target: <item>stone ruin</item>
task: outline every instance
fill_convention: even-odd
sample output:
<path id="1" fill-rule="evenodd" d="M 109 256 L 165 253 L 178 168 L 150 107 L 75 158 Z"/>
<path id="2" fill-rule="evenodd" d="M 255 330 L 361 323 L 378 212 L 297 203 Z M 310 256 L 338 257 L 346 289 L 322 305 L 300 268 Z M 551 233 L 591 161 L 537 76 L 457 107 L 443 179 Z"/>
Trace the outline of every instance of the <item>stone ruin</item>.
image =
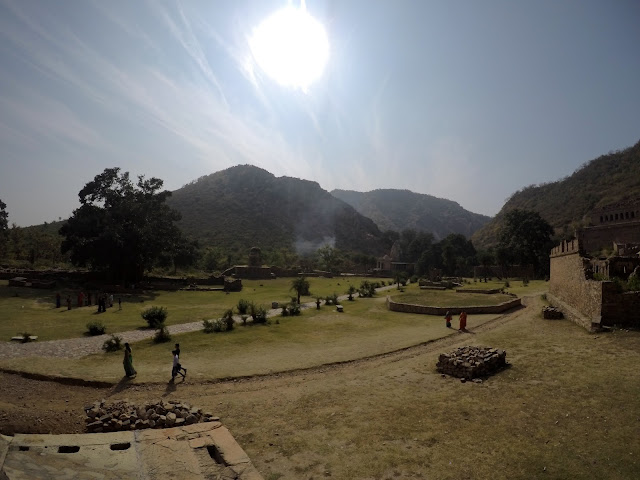
<path id="1" fill-rule="evenodd" d="M 557 308 L 549 306 L 545 306 L 542 310 L 543 318 L 546 319 L 560 319 L 564 318 L 564 316 L 562 312 Z"/>
<path id="2" fill-rule="evenodd" d="M 484 377 L 491 375 L 506 367 L 506 351 L 499 349 L 485 347 L 469 346 L 465 346 L 457 349 L 452 352 L 440 354 L 438 362 L 436 366 L 440 373 L 468 380 Z"/>
<path id="3" fill-rule="evenodd" d="M 103 400 L 85 407 L 86 421 L 86 429 L 88 433 L 94 433 L 124 431 L 153 428 L 166 428 L 184 426 L 198 423 L 219 421 L 219 418 L 187 404 L 172 400 L 167 402 L 161 400 L 140 405 L 131 404 L 125 400 L 109 404 Z"/>

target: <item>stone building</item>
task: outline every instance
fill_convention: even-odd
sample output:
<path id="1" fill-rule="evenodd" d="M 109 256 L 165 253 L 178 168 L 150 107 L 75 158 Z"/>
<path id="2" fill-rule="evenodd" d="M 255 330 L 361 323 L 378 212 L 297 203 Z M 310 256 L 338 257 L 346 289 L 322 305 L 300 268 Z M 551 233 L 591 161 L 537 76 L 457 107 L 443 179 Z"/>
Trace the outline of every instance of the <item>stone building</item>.
<path id="1" fill-rule="evenodd" d="M 402 254 L 399 242 L 397 240 L 393 245 L 389 254 L 377 259 L 375 272 L 380 275 L 392 276 L 397 272 L 406 272 L 410 274 L 413 274 L 415 267 L 415 263 L 400 261 Z"/>
<path id="2" fill-rule="evenodd" d="M 577 237 L 584 252 L 594 254 L 598 253 L 602 250 L 611 247 L 612 243 L 619 244 L 640 244 L 640 199 L 635 201 L 625 202 L 609 205 L 594 211 L 591 216 L 591 225 L 582 229 L 577 232 Z"/>

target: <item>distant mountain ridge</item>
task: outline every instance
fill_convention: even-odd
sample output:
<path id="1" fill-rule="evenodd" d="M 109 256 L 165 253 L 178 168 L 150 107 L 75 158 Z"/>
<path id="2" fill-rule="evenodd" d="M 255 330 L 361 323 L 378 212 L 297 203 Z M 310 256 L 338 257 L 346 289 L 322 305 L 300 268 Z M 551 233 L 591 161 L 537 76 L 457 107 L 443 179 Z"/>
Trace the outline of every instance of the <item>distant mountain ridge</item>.
<path id="1" fill-rule="evenodd" d="M 477 248 L 486 248 L 497 244 L 498 234 L 505 213 L 516 208 L 536 211 L 555 228 L 556 234 L 566 237 L 571 236 L 576 228 L 587 225 L 592 211 L 611 204 L 640 198 L 640 141 L 633 146 L 623 150 L 603 155 L 586 163 L 569 176 L 557 181 L 541 185 L 532 185 L 514 193 L 507 201 L 498 214 L 491 221 L 472 236 L 472 241 Z"/>
<path id="2" fill-rule="evenodd" d="M 457 202 L 407 190 L 391 189 L 380 189 L 367 192 L 361 192 L 335 189 L 331 194 L 351 205 L 361 214 L 372 219 L 381 230 L 390 230 L 401 231 L 407 229 L 432 232 L 437 242 L 452 233 L 462 234 L 470 238 L 472 234 L 490 221 L 490 217 L 465 210 Z"/>
<path id="3" fill-rule="evenodd" d="M 168 201 L 169 205 L 181 213 L 182 219 L 178 224 L 183 231 L 204 243 L 227 248 L 247 249 L 253 246 L 264 248 L 290 247 L 302 251 L 314 251 L 322 245 L 327 243 L 341 249 L 379 255 L 385 251 L 381 232 L 372 220 L 358 213 L 354 208 L 325 191 L 315 182 L 288 177 L 277 177 L 265 170 L 251 165 L 239 165 L 201 178 L 175 191 Z"/>

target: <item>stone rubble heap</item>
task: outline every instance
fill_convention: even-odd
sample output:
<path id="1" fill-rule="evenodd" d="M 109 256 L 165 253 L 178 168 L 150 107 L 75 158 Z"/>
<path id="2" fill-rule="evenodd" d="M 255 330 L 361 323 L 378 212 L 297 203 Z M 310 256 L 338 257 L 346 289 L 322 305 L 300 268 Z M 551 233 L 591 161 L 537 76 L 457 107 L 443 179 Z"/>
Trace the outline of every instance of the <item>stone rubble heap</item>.
<path id="1" fill-rule="evenodd" d="M 126 401 L 120 401 L 108 404 L 104 400 L 97 402 L 85 407 L 87 433 L 111 432 L 153 428 L 167 428 L 194 424 L 204 422 L 219 421 L 219 418 L 187 404 L 172 400 L 167 402 L 161 400 L 140 405 L 132 404 Z"/>
<path id="2" fill-rule="evenodd" d="M 440 354 L 437 365 L 436 365 L 438 372 L 456 377 L 470 380 L 490 375 L 498 371 L 506 366 L 506 351 L 500 349 L 472 346 L 465 346 L 457 349 L 452 352 Z"/>
<path id="3" fill-rule="evenodd" d="M 549 306 L 545 306 L 542 311 L 544 320 L 545 319 L 560 319 L 564 318 L 563 315 L 562 311 L 554 307 Z"/>

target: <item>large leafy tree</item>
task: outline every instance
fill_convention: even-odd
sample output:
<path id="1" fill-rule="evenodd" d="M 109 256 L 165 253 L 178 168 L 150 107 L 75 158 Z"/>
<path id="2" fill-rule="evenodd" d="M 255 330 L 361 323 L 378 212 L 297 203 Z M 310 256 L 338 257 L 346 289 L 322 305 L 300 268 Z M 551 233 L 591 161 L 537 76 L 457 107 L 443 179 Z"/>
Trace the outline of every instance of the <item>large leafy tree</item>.
<path id="1" fill-rule="evenodd" d="M 537 275 L 544 274 L 548 268 L 548 253 L 551 246 L 551 238 L 553 231 L 551 225 L 536 212 L 527 210 L 515 209 L 505 213 L 504 222 L 499 234 L 499 249 L 507 250 L 513 260 L 521 265 L 533 265 Z"/>
<path id="2" fill-rule="evenodd" d="M 79 192 L 80 206 L 59 231 L 64 238 L 62 252 L 70 251 L 72 263 L 79 266 L 88 266 L 95 270 L 107 272 L 111 280 L 126 283 L 139 281 L 146 270 L 150 270 L 163 256 L 177 257 L 178 251 L 185 242 L 178 227 L 173 223 L 181 218 L 179 213 L 173 210 L 165 203 L 171 192 L 161 190 L 164 181 L 156 178 L 146 179 L 140 175 L 136 184 L 132 182 L 127 171 L 121 174 L 119 168 L 108 168 L 98 175 Z"/>

